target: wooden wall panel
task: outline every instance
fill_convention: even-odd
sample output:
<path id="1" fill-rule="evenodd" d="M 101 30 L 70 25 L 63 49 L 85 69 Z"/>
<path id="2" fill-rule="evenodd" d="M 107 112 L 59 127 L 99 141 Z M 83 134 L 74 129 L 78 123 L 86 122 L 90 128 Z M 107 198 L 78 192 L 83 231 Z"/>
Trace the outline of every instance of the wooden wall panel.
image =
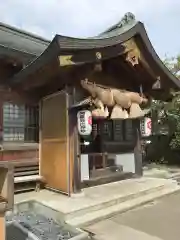
<path id="1" fill-rule="evenodd" d="M 68 111 L 68 95 L 64 91 L 51 95 L 44 99 L 41 104 L 41 113 L 40 136 L 40 173 L 45 180 L 47 186 L 58 191 L 61 191 L 68 194 L 72 191 L 72 183 L 73 179 L 72 172 L 71 168 L 73 167 L 73 156 L 70 151 L 70 143 L 73 143 L 70 140 L 69 118 Z"/>
<path id="2" fill-rule="evenodd" d="M 46 181 L 48 186 L 56 190 L 62 191 L 63 192 L 68 193 L 68 173 L 67 154 L 67 141 L 58 141 L 60 140 L 54 141 L 46 141 L 44 140 L 42 144 L 42 150 L 41 148 L 42 153 L 41 166 L 41 174 Z"/>

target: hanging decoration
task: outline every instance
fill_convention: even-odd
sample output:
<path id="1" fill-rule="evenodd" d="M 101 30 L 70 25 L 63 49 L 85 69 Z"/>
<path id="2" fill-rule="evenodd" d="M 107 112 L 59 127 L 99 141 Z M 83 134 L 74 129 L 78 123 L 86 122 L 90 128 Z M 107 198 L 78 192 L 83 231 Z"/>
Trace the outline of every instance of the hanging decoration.
<path id="1" fill-rule="evenodd" d="M 150 136 L 152 133 L 152 122 L 151 118 L 147 117 L 143 118 L 145 119 L 142 119 L 140 124 L 141 136 L 146 137 Z"/>
<path id="2" fill-rule="evenodd" d="M 112 119 L 122 119 L 131 118 L 129 119 L 137 118 L 141 118 L 145 116 L 146 114 L 146 110 L 142 110 L 140 106 L 140 105 L 145 104 L 149 101 L 148 100 L 143 94 L 141 88 L 141 93 L 128 91 L 122 89 L 110 88 L 88 81 L 88 79 L 86 79 L 81 81 L 81 86 L 90 93 L 92 100 L 92 102 L 95 108 L 92 112 L 93 117 L 102 117 L 106 118 L 109 117 Z M 110 111 L 107 110 L 111 108 L 112 109 L 111 114 L 111 116 L 109 116 Z"/>
<path id="3" fill-rule="evenodd" d="M 92 115 L 91 111 L 87 110 L 82 110 L 77 113 L 77 121 L 78 131 L 81 136 L 87 136 L 91 134 L 92 130 Z"/>

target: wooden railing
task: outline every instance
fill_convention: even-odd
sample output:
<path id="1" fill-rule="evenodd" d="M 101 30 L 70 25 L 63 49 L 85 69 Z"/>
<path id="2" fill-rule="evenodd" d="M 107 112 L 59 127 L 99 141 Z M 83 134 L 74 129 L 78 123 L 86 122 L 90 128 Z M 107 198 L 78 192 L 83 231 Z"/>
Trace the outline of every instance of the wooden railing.
<path id="1" fill-rule="evenodd" d="M 27 159 L 21 160 L 23 159 L 19 160 L 14 160 L 10 162 L 14 170 L 14 191 L 15 193 L 24 191 L 37 190 L 38 190 L 39 186 L 40 183 L 42 179 L 40 175 L 39 174 L 39 159 Z M 1 161 L 0 164 L 0 166 L 7 166 L 9 163 L 9 161 Z"/>

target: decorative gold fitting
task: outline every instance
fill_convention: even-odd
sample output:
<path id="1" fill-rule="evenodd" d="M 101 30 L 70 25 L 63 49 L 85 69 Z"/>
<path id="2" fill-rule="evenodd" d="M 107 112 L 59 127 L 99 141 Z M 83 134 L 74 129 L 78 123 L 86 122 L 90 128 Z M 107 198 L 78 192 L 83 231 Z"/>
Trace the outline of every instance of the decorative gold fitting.
<path id="1" fill-rule="evenodd" d="M 59 59 L 60 66 L 68 66 L 76 64 L 75 63 L 72 59 L 73 56 L 71 55 L 62 55 L 58 57 Z"/>
<path id="2" fill-rule="evenodd" d="M 139 58 L 135 51 L 131 50 L 133 51 L 128 52 L 126 56 L 126 61 L 130 62 L 132 65 L 133 66 L 140 64 L 139 63 Z"/>
<path id="3" fill-rule="evenodd" d="M 101 52 L 96 52 L 96 58 L 97 60 L 101 60 L 102 59 L 102 55 Z"/>

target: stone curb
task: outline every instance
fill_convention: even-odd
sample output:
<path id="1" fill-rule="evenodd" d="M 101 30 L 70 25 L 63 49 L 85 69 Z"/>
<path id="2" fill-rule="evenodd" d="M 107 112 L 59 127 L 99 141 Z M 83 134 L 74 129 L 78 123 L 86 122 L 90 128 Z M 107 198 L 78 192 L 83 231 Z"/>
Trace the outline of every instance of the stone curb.
<path id="1" fill-rule="evenodd" d="M 83 227 L 94 223 L 111 217 L 119 213 L 122 213 L 150 202 L 162 197 L 180 190 L 180 186 L 173 184 L 172 185 L 166 186 L 160 191 L 158 190 L 155 192 L 141 196 L 131 200 L 126 201 L 110 207 L 104 209 L 100 209 L 99 211 L 90 212 L 82 216 L 76 217 L 65 221 L 69 224 L 74 226 Z"/>

